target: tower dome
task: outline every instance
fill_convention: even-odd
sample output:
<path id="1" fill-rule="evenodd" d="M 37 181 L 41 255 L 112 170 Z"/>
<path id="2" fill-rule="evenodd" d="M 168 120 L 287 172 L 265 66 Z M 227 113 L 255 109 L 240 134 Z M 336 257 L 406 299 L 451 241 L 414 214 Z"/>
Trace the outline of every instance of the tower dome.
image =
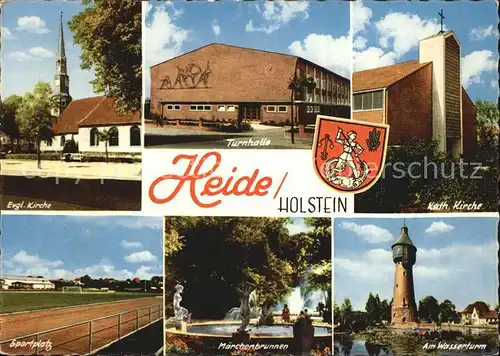
<path id="1" fill-rule="evenodd" d="M 393 252 L 393 260 L 395 264 L 400 262 L 406 265 L 411 265 L 415 264 L 416 260 L 416 253 L 417 249 L 410 238 L 406 224 L 403 224 L 401 231 L 399 236 L 391 247 Z"/>

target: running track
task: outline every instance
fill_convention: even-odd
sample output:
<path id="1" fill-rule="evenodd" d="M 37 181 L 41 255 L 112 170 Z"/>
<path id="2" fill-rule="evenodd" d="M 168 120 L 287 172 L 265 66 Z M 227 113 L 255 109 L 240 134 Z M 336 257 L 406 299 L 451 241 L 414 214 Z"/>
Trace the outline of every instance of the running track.
<path id="1" fill-rule="evenodd" d="M 3 341 L 15 338 L 21 342 L 36 341 L 36 336 L 21 338 L 23 336 L 72 324 L 83 322 L 102 317 L 127 312 L 121 316 L 120 333 L 122 337 L 137 329 L 150 323 L 149 309 L 151 305 L 151 320 L 156 320 L 162 317 L 159 309 L 162 303 L 162 297 L 159 298 L 144 298 L 115 302 L 56 309 L 46 309 L 37 311 L 0 316 L 0 339 Z M 48 352 L 43 349 L 38 350 L 42 354 L 57 354 L 61 355 L 74 354 L 85 354 L 89 352 L 89 322 L 85 324 L 46 333 L 40 335 L 40 341 L 51 341 L 52 349 Z M 92 351 L 100 348 L 118 339 L 118 316 L 102 319 L 92 323 Z M 36 350 L 29 347 L 12 348 L 9 343 L 0 342 L 0 352 L 7 354 L 19 354 L 26 355 L 35 354 Z M 135 310 L 140 308 L 147 308 L 139 311 L 137 323 L 137 314 Z"/>

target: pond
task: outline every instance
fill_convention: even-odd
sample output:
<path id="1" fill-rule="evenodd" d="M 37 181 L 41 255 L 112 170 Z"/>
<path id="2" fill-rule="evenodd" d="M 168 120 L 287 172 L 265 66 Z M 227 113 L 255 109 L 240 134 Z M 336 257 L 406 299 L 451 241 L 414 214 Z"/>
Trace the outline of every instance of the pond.
<path id="1" fill-rule="evenodd" d="M 475 351 L 471 350 L 464 351 L 428 350 L 424 350 L 422 345 L 411 345 L 407 344 L 389 345 L 377 345 L 369 343 L 364 340 L 357 339 L 353 340 L 345 339 L 341 341 L 335 341 L 334 345 L 335 355 L 342 356 L 425 356 L 429 355 L 438 356 L 456 356 L 460 355 L 475 356 L 493 356 L 497 354 L 490 348 L 486 350 Z M 439 341 L 429 342 L 429 345 L 438 345 Z M 469 344 L 466 342 L 454 342 L 453 344 Z M 452 343 L 444 341 L 440 342 L 445 343 L 452 344 Z"/>

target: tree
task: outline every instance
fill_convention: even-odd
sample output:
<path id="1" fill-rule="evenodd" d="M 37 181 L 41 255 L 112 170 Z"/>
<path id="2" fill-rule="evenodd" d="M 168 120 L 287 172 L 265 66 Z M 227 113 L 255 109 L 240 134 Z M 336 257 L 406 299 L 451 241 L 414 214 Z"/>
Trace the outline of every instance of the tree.
<path id="1" fill-rule="evenodd" d="M 53 136 L 52 128 L 52 122 L 53 118 L 51 112 L 54 107 L 55 103 L 52 96 L 52 90 L 49 83 L 43 82 L 38 82 L 35 86 L 33 93 L 26 93 L 23 98 L 21 106 L 17 110 L 16 115 L 18 118 L 20 131 L 23 137 L 30 141 L 35 140 L 37 152 L 37 167 L 41 170 L 41 151 L 40 146 L 42 141 L 51 141 Z"/>
<path id="2" fill-rule="evenodd" d="M 377 293 L 375 297 L 372 293 L 369 293 L 369 295 L 365 308 L 367 315 L 368 323 L 371 325 L 378 323 L 380 323 L 382 319 L 382 307 L 379 296 Z"/>
<path id="3" fill-rule="evenodd" d="M 430 323 L 433 322 L 439 322 L 439 303 L 434 297 L 430 296 L 426 296 L 419 302 L 418 309 L 418 313 L 420 320 L 422 320 Z"/>
<path id="4" fill-rule="evenodd" d="M 109 130 L 104 129 L 98 133 L 99 135 L 99 140 L 104 142 L 105 147 L 105 151 L 106 163 L 110 162 L 109 161 L 108 145 L 109 143 L 110 137 Z"/>
<path id="5" fill-rule="evenodd" d="M 21 106 L 24 99 L 20 95 L 13 94 L 3 100 L 0 104 L 0 130 L 10 137 L 12 142 L 20 137 L 20 133 L 18 124 L 16 121 L 16 113 Z"/>
<path id="6" fill-rule="evenodd" d="M 298 76 L 295 73 L 290 81 L 288 87 L 291 91 L 291 101 L 290 105 L 291 111 L 291 140 L 293 145 L 295 142 L 295 135 L 294 120 L 295 122 L 294 110 L 295 96 L 297 92 L 302 92 L 301 94 L 303 97 L 303 93 L 307 88 L 307 91 L 315 89 L 316 85 L 314 78 L 305 76 Z"/>
<path id="7" fill-rule="evenodd" d="M 391 318 L 391 304 L 387 299 L 383 299 L 380 306 L 381 312 L 381 320 L 385 321 L 390 322 Z"/>
<path id="8" fill-rule="evenodd" d="M 349 298 L 345 298 L 340 308 L 341 322 L 341 324 L 345 326 L 350 325 L 351 319 L 350 319 L 353 312 L 353 309 L 352 304 Z"/>
<path id="9" fill-rule="evenodd" d="M 455 306 L 450 300 L 447 299 L 443 301 L 443 302 L 439 304 L 439 321 L 441 322 L 448 323 L 452 323 L 460 321 L 458 320 L 460 319 Z"/>
<path id="10" fill-rule="evenodd" d="M 169 217 L 165 221 L 165 283 L 166 300 L 172 300 L 173 286 L 178 283 L 183 284 L 185 288 L 183 299 L 186 308 L 197 318 L 220 318 L 232 307 L 239 305 L 236 289 L 242 282 L 248 281 L 256 285 L 256 292 L 263 307 L 270 304 L 275 305 L 297 285 L 304 275 L 307 251 L 302 245 L 309 243 L 309 238 L 304 241 L 289 233 L 287 227 L 290 219 L 272 218 Z"/>
<path id="11" fill-rule="evenodd" d="M 486 165 L 493 166 L 497 166 L 498 159 L 499 131 L 498 123 L 499 117 L 498 105 L 496 103 L 492 102 L 477 100 L 475 104 L 476 108 L 477 126 L 477 136 L 478 142 L 477 153 L 477 157 L 479 161 Z"/>
<path id="12" fill-rule="evenodd" d="M 368 191 L 355 195 L 355 205 L 357 213 L 370 212 L 386 213 L 395 212 L 428 212 L 429 203 L 437 200 L 444 201 L 481 201 L 483 211 L 492 211 L 497 209 L 497 195 L 491 192 L 497 192 L 498 169 L 495 165 L 476 173 L 476 165 L 462 164 L 448 160 L 443 153 L 439 151 L 437 140 L 430 143 L 416 139 L 409 142 L 405 142 L 400 147 L 388 147 L 385 167 L 381 177 Z"/>
<path id="13" fill-rule="evenodd" d="M 81 68 L 85 70 L 94 69 L 96 79 L 91 82 L 95 92 L 102 93 L 108 96 L 117 98 L 117 112 L 141 110 L 142 79 L 141 36 L 141 2 L 134 0 L 123 0 L 118 3 L 114 0 L 83 0 L 83 4 L 88 6 L 84 11 L 74 16 L 69 23 L 69 27 L 74 34 L 74 42 L 82 48 L 81 62 Z"/>
<path id="14" fill-rule="evenodd" d="M 322 290 L 326 295 L 325 310 L 323 316 L 324 322 L 331 322 L 332 288 L 331 282 L 332 278 L 331 251 L 332 224 L 330 218 L 304 218 L 304 224 L 312 229 L 306 233 L 309 239 L 309 243 L 306 248 L 308 252 L 305 259 L 306 266 L 311 266 L 308 276 L 307 284 L 309 291 L 316 290 Z M 303 237 L 299 240 L 303 241 Z"/>

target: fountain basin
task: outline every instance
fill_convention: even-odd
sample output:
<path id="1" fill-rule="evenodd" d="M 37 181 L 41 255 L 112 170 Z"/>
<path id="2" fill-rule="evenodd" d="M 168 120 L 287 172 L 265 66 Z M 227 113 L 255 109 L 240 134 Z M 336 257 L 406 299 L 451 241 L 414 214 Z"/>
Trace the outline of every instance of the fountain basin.
<path id="1" fill-rule="evenodd" d="M 219 321 L 212 321 L 208 322 L 201 322 L 188 324 L 185 332 L 174 329 L 168 329 L 165 331 L 169 334 L 192 336 L 203 338 L 231 338 L 241 324 L 241 322 Z M 293 339 L 293 324 L 276 324 L 272 326 L 258 326 L 255 324 L 250 324 L 248 330 L 251 339 L 257 339 L 262 341 L 266 339 Z M 332 340 L 332 329 L 330 326 L 322 325 L 314 325 L 315 330 L 314 335 L 314 340 Z"/>

